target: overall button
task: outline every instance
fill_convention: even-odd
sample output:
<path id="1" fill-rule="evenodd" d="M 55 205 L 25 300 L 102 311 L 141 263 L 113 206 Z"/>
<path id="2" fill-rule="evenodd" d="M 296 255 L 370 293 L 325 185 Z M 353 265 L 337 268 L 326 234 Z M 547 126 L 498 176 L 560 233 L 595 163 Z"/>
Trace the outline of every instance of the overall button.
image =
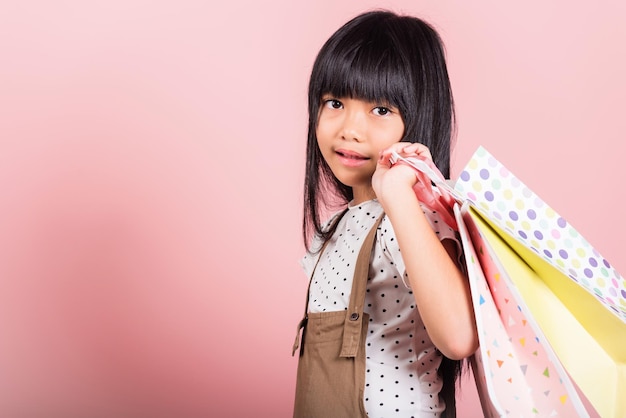
<path id="1" fill-rule="evenodd" d="M 352 321 L 356 321 L 359 317 L 359 314 L 357 313 L 352 313 L 350 316 L 350 320 Z"/>

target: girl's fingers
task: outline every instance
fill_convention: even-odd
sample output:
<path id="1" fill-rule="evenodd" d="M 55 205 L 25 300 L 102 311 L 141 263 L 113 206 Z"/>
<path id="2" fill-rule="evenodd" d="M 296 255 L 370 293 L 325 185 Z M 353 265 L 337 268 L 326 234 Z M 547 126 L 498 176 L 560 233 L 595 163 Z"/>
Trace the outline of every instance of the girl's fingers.
<path id="1" fill-rule="evenodd" d="M 424 145 L 420 143 L 413 143 L 403 148 L 405 149 L 402 151 L 407 154 L 408 157 L 411 154 L 422 156 L 428 158 L 432 160 L 432 156 L 429 149 Z"/>
<path id="2" fill-rule="evenodd" d="M 391 155 L 394 151 L 404 157 L 421 156 L 432 160 L 432 156 L 429 149 L 424 145 L 420 143 L 411 143 L 399 142 L 392 145 L 386 149 L 381 152 L 382 161 L 385 161 L 387 164 Z"/>

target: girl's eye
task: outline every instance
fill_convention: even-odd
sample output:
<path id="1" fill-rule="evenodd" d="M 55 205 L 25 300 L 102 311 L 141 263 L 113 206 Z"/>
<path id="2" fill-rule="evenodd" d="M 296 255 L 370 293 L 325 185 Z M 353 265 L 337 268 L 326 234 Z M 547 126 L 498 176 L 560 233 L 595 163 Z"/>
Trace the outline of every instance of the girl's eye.
<path id="1" fill-rule="evenodd" d="M 380 107 L 375 107 L 373 110 L 374 114 L 378 115 L 379 116 L 385 116 L 393 112 L 388 108 L 386 107 L 378 106 Z"/>
<path id="2" fill-rule="evenodd" d="M 324 106 L 328 108 L 335 109 L 340 109 L 343 107 L 343 103 L 342 105 L 341 101 L 334 99 L 328 99 L 324 101 Z"/>

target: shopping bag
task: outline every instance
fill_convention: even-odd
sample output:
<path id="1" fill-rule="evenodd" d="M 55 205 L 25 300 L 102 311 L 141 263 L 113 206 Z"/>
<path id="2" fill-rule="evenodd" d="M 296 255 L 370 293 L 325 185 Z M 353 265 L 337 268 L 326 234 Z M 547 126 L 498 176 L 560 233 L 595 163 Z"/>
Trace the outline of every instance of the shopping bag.
<path id="1" fill-rule="evenodd" d="M 471 292 L 479 339 L 479 348 L 471 359 L 471 363 L 484 415 L 488 417 L 588 416 L 569 378 L 530 315 L 526 313 L 523 303 L 515 292 L 510 281 L 502 280 L 499 267 L 491 257 L 491 253 L 468 213 L 471 202 L 465 199 L 448 185 L 439 171 L 428 159 L 415 157 L 403 158 L 394 153 L 391 163 L 403 163 L 412 166 L 416 171 L 421 187 L 414 189 L 419 200 L 430 209 L 449 214 L 453 217 L 453 228 L 460 234 Z"/>
<path id="2" fill-rule="evenodd" d="M 455 191 L 465 198 L 471 208 L 464 217 L 466 225 L 472 222 L 489 247 L 492 257 L 502 270 L 500 277 L 508 277 L 521 302 L 538 326 L 567 372 L 600 415 L 604 417 L 626 417 L 626 313 L 626 283 L 623 277 L 566 221 L 529 189 L 483 148 L 479 148 L 461 174 L 455 185 Z"/>
<path id="3" fill-rule="evenodd" d="M 543 417 L 558 416 L 562 417 L 589 416 L 569 378 L 539 328 L 526 308 L 520 296 L 500 265 L 470 214 L 469 204 L 465 203 L 462 208 L 455 206 L 455 210 L 466 263 L 479 339 L 479 348 L 470 360 L 483 411 L 485 417 Z"/>
<path id="4" fill-rule="evenodd" d="M 588 416 L 569 378 L 569 374 L 602 417 L 626 417 L 623 397 L 619 393 L 625 393 L 626 294 L 624 280 L 610 264 L 562 218 L 481 147 L 474 155 L 452 189 L 415 161 L 404 161 L 420 171 L 427 172 L 438 188 L 454 195 L 456 201 L 465 205 L 463 211 L 456 210 L 460 233 L 464 244 L 481 346 L 472 360 L 485 416 Z"/>

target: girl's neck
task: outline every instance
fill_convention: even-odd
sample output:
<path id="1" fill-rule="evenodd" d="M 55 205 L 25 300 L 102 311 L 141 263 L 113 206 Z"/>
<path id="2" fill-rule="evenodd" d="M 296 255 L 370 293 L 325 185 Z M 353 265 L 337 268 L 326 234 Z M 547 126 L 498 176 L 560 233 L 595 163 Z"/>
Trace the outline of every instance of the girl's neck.
<path id="1" fill-rule="evenodd" d="M 372 187 L 371 186 L 366 188 L 362 187 L 353 187 L 353 200 L 351 201 L 351 205 L 355 206 L 367 201 L 375 199 L 376 195 Z"/>

